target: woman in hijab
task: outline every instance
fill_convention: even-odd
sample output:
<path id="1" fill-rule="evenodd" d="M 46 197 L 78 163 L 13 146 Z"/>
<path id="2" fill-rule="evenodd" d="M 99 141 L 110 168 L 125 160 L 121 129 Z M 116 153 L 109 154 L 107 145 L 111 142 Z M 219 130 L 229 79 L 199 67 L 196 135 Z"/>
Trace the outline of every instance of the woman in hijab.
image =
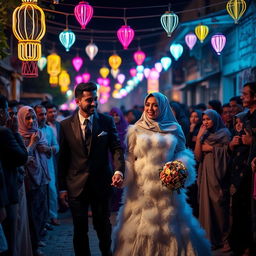
<path id="1" fill-rule="evenodd" d="M 196 141 L 195 152 L 196 159 L 199 161 L 198 182 L 199 194 L 199 220 L 212 244 L 212 249 L 223 247 L 223 251 L 229 249 L 227 240 L 228 232 L 228 200 L 227 196 L 228 188 L 228 182 L 225 180 L 227 172 L 228 160 L 228 146 L 230 139 L 230 132 L 225 126 L 219 114 L 215 110 L 209 109 L 203 112 L 203 123 L 198 133 Z"/>
<path id="2" fill-rule="evenodd" d="M 195 179 L 195 175 L 194 166 L 195 162 L 191 151 L 185 148 L 185 140 L 184 135 L 180 126 L 177 122 L 168 103 L 168 99 L 162 93 L 151 93 L 145 98 L 144 105 L 144 111 L 141 118 L 134 125 L 129 127 L 127 138 L 127 170 L 125 178 L 124 204 L 119 211 L 115 233 L 114 255 L 122 256 L 155 255 L 169 255 L 176 256 L 181 255 L 192 256 L 197 255 L 201 256 L 206 255 L 211 255 L 210 248 L 208 241 L 204 236 L 204 232 L 200 227 L 199 222 L 193 217 L 191 209 L 186 201 L 186 193 L 185 189 L 181 189 L 180 194 L 176 191 L 172 191 L 163 186 L 159 178 L 159 170 L 167 161 L 180 160 L 185 164 L 188 170 L 188 176 L 185 183 L 185 187 L 193 183 Z"/>
<path id="3" fill-rule="evenodd" d="M 50 181 L 47 165 L 47 160 L 46 156 L 43 152 L 46 145 L 47 147 L 47 142 L 38 128 L 38 124 L 36 119 L 36 115 L 33 109 L 29 106 L 25 106 L 19 109 L 18 116 L 18 122 L 19 132 L 23 138 L 26 147 L 28 152 L 29 158 L 27 163 L 25 166 L 26 175 L 25 179 L 27 199 L 28 205 L 28 212 L 32 245 L 34 255 L 40 255 L 40 251 L 38 248 L 38 244 L 41 240 L 41 236 L 40 234 L 43 230 L 48 216 L 47 197 L 47 185 Z"/>

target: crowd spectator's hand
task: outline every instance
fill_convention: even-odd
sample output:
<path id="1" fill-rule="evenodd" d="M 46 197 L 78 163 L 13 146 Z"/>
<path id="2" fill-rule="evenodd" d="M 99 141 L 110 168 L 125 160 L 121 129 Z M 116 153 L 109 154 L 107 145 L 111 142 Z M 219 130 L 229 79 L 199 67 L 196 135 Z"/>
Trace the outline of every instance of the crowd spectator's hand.
<path id="1" fill-rule="evenodd" d="M 202 124 L 197 135 L 197 138 L 200 139 L 206 131 L 207 130 L 205 126 Z"/>
<path id="2" fill-rule="evenodd" d="M 252 143 L 252 137 L 248 131 L 246 130 L 248 129 L 244 129 L 245 133 L 245 135 L 242 135 L 242 140 L 243 144 L 247 145 L 251 145 Z"/>
<path id="3" fill-rule="evenodd" d="M 213 150 L 213 147 L 210 145 L 206 143 L 205 143 L 203 144 L 202 145 L 202 151 L 205 152 L 209 152 Z"/>
<path id="4" fill-rule="evenodd" d="M 28 156 L 28 159 L 26 163 L 27 166 L 35 166 L 36 165 L 36 161 L 34 157 L 32 156 Z"/>
<path id="5" fill-rule="evenodd" d="M 256 171 L 256 157 L 254 157 L 251 163 L 251 167 L 253 171 Z"/>
<path id="6" fill-rule="evenodd" d="M 66 191 L 61 191 L 60 193 L 59 191 L 59 196 L 61 204 L 66 207 L 68 208 L 69 207 L 68 200 L 68 192 Z"/>
<path id="7" fill-rule="evenodd" d="M 37 145 L 37 150 L 41 153 L 49 154 L 50 150 L 51 152 L 50 147 L 48 147 L 48 146 L 44 144 L 39 144 L 41 145 Z"/>
<path id="8" fill-rule="evenodd" d="M 119 174 L 114 174 L 112 178 L 112 183 L 111 185 L 118 188 L 121 188 L 123 184 L 123 179 L 121 175 Z"/>
<path id="9" fill-rule="evenodd" d="M 229 146 L 232 151 L 234 147 L 235 146 L 239 145 L 241 141 L 241 137 L 239 136 L 234 136 L 232 140 L 230 141 Z"/>
<path id="10" fill-rule="evenodd" d="M 6 210 L 3 206 L 1 209 L 0 207 L 0 223 L 2 223 L 6 217 Z"/>
<path id="11" fill-rule="evenodd" d="M 37 144 L 39 140 L 39 135 L 37 133 L 33 133 L 30 139 L 30 140 L 29 146 L 32 146 Z"/>

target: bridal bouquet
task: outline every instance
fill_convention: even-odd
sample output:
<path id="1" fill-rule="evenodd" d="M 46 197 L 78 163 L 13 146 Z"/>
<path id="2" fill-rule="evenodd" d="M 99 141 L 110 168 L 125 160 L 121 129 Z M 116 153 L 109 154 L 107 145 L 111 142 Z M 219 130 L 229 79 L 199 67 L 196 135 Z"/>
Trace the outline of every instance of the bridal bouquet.
<path id="1" fill-rule="evenodd" d="M 159 170 L 159 175 L 163 185 L 167 187 L 169 189 L 173 191 L 177 190 L 179 193 L 180 188 L 184 187 L 184 184 L 188 174 L 187 170 L 185 166 L 181 161 L 176 160 L 174 161 L 168 162 L 164 165 L 162 169 Z"/>

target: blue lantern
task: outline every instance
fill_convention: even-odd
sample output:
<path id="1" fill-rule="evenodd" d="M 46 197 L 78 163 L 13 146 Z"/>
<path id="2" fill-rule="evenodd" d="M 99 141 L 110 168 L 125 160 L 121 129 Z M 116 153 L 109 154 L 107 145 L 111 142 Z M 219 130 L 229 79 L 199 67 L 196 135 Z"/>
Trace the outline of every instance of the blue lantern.
<path id="1" fill-rule="evenodd" d="M 144 66 L 142 65 L 138 65 L 136 68 L 137 72 L 139 73 L 143 73 L 144 70 Z"/>
<path id="2" fill-rule="evenodd" d="M 38 61 L 37 64 L 40 70 L 42 71 L 46 65 L 47 64 L 47 60 L 46 57 L 42 56 Z"/>
<path id="3" fill-rule="evenodd" d="M 171 65 L 172 63 L 172 59 L 169 57 L 162 57 L 160 61 L 165 71 L 167 71 Z"/>
<path id="4" fill-rule="evenodd" d="M 170 47 L 170 51 L 173 56 L 177 62 L 178 58 L 179 59 L 183 52 L 183 46 L 180 44 L 173 43 Z"/>
<path id="5" fill-rule="evenodd" d="M 74 33 L 70 30 L 69 29 L 65 29 L 64 31 L 60 33 L 59 37 L 60 41 L 64 47 L 65 47 L 67 52 L 68 52 L 70 48 L 74 43 L 76 39 L 76 37 Z"/>

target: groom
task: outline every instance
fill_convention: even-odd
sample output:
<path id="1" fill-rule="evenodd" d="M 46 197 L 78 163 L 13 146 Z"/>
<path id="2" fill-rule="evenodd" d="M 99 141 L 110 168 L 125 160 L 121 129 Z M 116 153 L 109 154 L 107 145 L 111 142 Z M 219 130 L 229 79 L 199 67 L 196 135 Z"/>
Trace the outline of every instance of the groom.
<path id="1" fill-rule="evenodd" d="M 73 116 L 61 122 L 60 137 L 59 166 L 58 165 L 60 198 L 61 202 L 67 206 L 69 204 L 73 218 L 74 230 L 73 244 L 76 256 L 83 256 L 91 255 L 90 252 L 88 236 L 88 206 L 91 206 L 93 218 L 93 224 L 98 236 L 100 249 L 103 256 L 108 256 L 112 255 L 110 250 L 111 244 L 111 224 L 109 219 L 110 215 L 109 207 L 111 192 L 111 185 L 118 187 L 122 186 L 125 166 L 123 152 L 112 117 L 102 114 L 96 112 L 98 101 L 96 84 L 91 82 L 78 84 L 75 91 L 75 99 L 79 110 L 75 112 Z M 111 152 L 115 169 L 113 176 L 109 163 L 109 151 Z"/>

